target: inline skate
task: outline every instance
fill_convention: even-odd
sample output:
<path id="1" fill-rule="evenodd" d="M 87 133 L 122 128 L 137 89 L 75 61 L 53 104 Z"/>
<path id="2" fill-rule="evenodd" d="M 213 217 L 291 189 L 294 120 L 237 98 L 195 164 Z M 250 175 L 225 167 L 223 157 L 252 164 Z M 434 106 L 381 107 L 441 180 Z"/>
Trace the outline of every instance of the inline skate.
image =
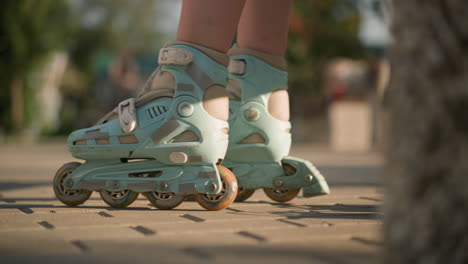
<path id="1" fill-rule="evenodd" d="M 235 199 L 237 192 L 237 182 L 233 173 L 220 164 L 225 155 L 228 142 L 228 99 L 226 89 L 228 55 L 197 45 L 179 41 L 166 44 L 160 51 L 158 61 L 160 65 L 147 82 L 139 96 L 124 101 L 92 127 L 75 131 L 68 136 L 68 148 L 74 157 L 86 160 L 83 164 L 76 162 L 64 164 L 56 173 L 53 184 L 54 191 L 58 200 L 67 205 L 74 206 L 84 203 L 94 191 L 99 192 L 103 201 L 113 208 L 122 208 L 132 204 L 141 192 L 155 206 L 160 209 L 171 209 L 177 207 L 184 199 L 185 195 L 193 195 L 198 203 L 207 210 L 220 210 L 230 205 Z"/>
<path id="2" fill-rule="evenodd" d="M 287 156 L 290 150 L 291 140 L 289 116 L 289 100 L 287 90 L 287 80 L 286 63 L 284 58 L 252 50 L 233 47 L 228 54 L 232 57 L 228 69 L 230 73 L 227 87 L 230 99 L 230 113 L 229 122 L 230 126 L 228 150 L 223 165 L 233 171 L 239 184 L 239 190 L 236 201 L 243 201 L 247 199 L 254 193 L 255 189 L 262 188 L 267 196 L 276 202 L 287 202 L 296 197 L 302 187 L 304 197 L 310 197 L 328 194 L 329 188 L 324 178 L 316 168 L 308 161 L 299 158 Z"/>

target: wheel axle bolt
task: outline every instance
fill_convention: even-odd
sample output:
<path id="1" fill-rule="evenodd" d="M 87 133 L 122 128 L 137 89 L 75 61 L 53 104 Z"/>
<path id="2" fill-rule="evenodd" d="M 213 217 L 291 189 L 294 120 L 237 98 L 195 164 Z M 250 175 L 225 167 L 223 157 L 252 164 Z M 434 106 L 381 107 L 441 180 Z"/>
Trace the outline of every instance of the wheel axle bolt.
<path id="1" fill-rule="evenodd" d="M 121 185 L 117 182 L 114 182 L 112 185 L 113 188 L 119 188 L 120 186 Z"/>
<path id="2" fill-rule="evenodd" d="M 193 114 L 194 110 L 194 109 L 193 105 L 187 102 L 182 102 L 178 107 L 178 112 L 181 117 L 189 117 Z"/>
<path id="3" fill-rule="evenodd" d="M 253 107 L 249 107 L 245 112 L 245 118 L 246 116 L 247 120 L 252 121 L 258 120 L 260 116 L 260 114 L 259 110 Z"/>
<path id="4" fill-rule="evenodd" d="M 280 187 L 283 186 L 284 182 L 283 180 L 276 180 L 274 183 L 274 184 L 276 187 Z"/>
<path id="5" fill-rule="evenodd" d="M 212 192 L 214 192 L 216 190 L 217 186 L 215 183 L 210 183 L 208 186 L 208 190 Z"/>
<path id="6" fill-rule="evenodd" d="M 162 183 L 160 186 L 161 189 L 163 190 L 167 190 L 169 186 L 168 185 L 167 183 Z"/>
<path id="7" fill-rule="evenodd" d="M 305 181 L 310 182 L 313 180 L 313 176 L 310 174 L 306 174 L 304 177 Z"/>

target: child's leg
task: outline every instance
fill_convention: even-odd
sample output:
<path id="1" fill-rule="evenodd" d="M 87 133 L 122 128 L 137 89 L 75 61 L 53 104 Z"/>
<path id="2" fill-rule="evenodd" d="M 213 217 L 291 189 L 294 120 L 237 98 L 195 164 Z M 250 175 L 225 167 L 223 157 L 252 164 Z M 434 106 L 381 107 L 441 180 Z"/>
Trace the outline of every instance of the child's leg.
<path id="1" fill-rule="evenodd" d="M 292 1 L 290 0 L 255 0 L 255 1 L 246 1 L 241 17 L 238 28 L 237 42 L 239 49 L 235 49 L 231 50 L 231 55 L 238 54 L 254 55 L 258 58 L 267 62 L 271 65 L 280 70 L 286 71 L 286 63 L 283 57 L 287 46 L 288 26 L 288 22 Z M 278 87 L 268 98 L 268 110 L 272 116 L 280 120 L 289 121 L 289 97 L 286 87 Z"/>
<path id="2" fill-rule="evenodd" d="M 279 202 L 286 202 L 294 198 L 302 187 L 305 197 L 327 194 L 329 190 L 327 183 L 321 174 L 307 161 L 292 157 L 288 157 L 291 141 L 289 117 L 289 101 L 287 89 L 287 65 L 284 57 L 287 41 L 289 11 L 291 6 L 291 0 L 252 0 L 245 3 L 238 28 L 237 46 L 230 49 L 229 80 L 228 90 L 230 97 L 230 115 L 229 146 L 223 165 L 233 170 L 239 184 L 239 193 L 236 201 L 243 201 L 251 195 L 255 189 L 264 188 L 266 194 L 273 200 Z"/>
<path id="3" fill-rule="evenodd" d="M 247 1 L 244 6 L 238 27 L 237 41 L 240 48 L 252 49 L 274 55 L 283 56 L 286 50 L 288 30 L 288 21 L 292 0 L 255 0 L 253 1 Z"/>
<path id="4" fill-rule="evenodd" d="M 177 40 L 193 43 L 217 50 L 223 52 L 227 52 L 233 40 L 241 13 L 244 5 L 244 0 L 227 1 L 213 0 L 183 0 L 182 9 L 177 36 Z"/>

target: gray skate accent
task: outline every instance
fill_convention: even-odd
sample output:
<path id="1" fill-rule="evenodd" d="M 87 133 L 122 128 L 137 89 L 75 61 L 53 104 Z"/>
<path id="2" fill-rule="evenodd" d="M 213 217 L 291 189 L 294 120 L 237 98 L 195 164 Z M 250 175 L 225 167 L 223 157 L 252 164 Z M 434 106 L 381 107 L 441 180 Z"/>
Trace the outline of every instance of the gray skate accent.
<path id="1" fill-rule="evenodd" d="M 78 189 L 84 189 L 99 190 L 107 188 L 105 182 L 79 182 L 77 186 Z"/>
<path id="2" fill-rule="evenodd" d="M 288 224 L 300 227 L 307 227 L 306 225 L 299 223 L 291 221 L 284 219 L 278 219 L 277 221 Z"/>
<path id="3" fill-rule="evenodd" d="M 99 138 L 95 139 L 96 144 L 101 145 L 105 145 L 110 144 L 110 138 L 108 137 L 106 138 Z"/>
<path id="4" fill-rule="evenodd" d="M 160 143 L 162 139 L 166 137 L 173 131 L 180 126 L 179 122 L 177 120 L 173 119 L 172 119 L 164 122 L 162 126 L 155 131 L 151 136 L 152 141 L 156 144 Z"/>
<path id="5" fill-rule="evenodd" d="M 182 84 L 177 84 L 177 88 L 175 88 L 179 91 L 192 92 L 194 91 L 194 86 L 191 84 L 186 84 L 180 83 Z"/>
<path id="6" fill-rule="evenodd" d="M 197 191 L 195 184 L 191 183 L 187 183 L 183 184 L 179 184 L 179 192 L 182 193 L 196 193 Z"/>
<path id="7" fill-rule="evenodd" d="M 238 234 L 242 236 L 250 238 L 258 241 L 259 242 L 265 242 L 268 240 L 265 237 L 258 235 L 255 234 L 247 231 L 240 231 L 236 234 Z"/>
<path id="8" fill-rule="evenodd" d="M 212 80 L 203 70 L 199 68 L 196 64 L 192 63 L 188 68 L 187 66 L 186 72 L 199 87 L 203 90 L 215 84 Z"/>
<path id="9" fill-rule="evenodd" d="M 189 214 L 186 214 L 181 216 L 180 217 L 196 222 L 203 222 L 206 220 Z"/>
<path id="10" fill-rule="evenodd" d="M 118 139 L 120 144 L 137 144 L 139 142 L 135 134 L 131 134 L 129 135 L 119 136 Z"/>
<path id="11" fill-rule="evenodd" d="M 100 132 L 100 130 L 98 129 L 96 130 L 87 131 L 85 135 L 80 139 L 79 140 L 95 139 L 100 138 L 107 138 L 109 137 L 109 133 L 105 132 Z"/>
<path id="12" fill-rule="evenodd" d="M 189 162 L 201 162 L 202 160 L 202 156 L 189 156 L 188 159 Z"/>
<path id="13" fill-rule="evenodd" d="M 76 247 L 81 251 L 83 252 L 87 252 L 90 251 L 90 247 L 89 247 L 81 241 L 79 240 L 74 240 L 69 242 Z"/>
<path id="14" fill-rule="evenodd" d="M 132 229 L 143 234 L 143 235 L 148 236 L 155 235 L 156 233 L 155 231 L 140 225 L 139 226 L 129 227 Z"/>
<path id="15" fill-rule="evenodd" d="M 204 172 L 199 172 L 198 176 L 201 178 L 215 178 L 216 176 L 216 172 L 214 171 L 208 171 Z"/>
<path id="16" fill-rule="evenodd" d="M 54 225 L 53 225 L 46 221 L 40 221 L 42 222 L 38 222 L 38 224 L 47 229 L 53 229 L 55 228 Z"/>
<path id="17" fill-rule="evenodd" d="M 153 182 L 140 182 L 136 183 L 131 183 L 127 184 L 127 186 L 129 189 L 134 188 L 154 189 L 156 189 L 157 184 Z"/>

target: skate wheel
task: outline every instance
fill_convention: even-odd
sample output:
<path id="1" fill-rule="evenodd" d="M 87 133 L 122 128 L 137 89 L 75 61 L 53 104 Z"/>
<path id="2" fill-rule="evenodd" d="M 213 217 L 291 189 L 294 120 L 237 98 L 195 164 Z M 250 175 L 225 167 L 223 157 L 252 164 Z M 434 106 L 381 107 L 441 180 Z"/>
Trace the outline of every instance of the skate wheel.
<path id="1" fill-rule="evenodd" d="M 235 201 L 236 202 L 242 202 L 246 200 L 252 196 L 255 191 L 255 189 L 247 189 L 239 186 L 237 195 Z"/>
<path id="2" fill-rule="evenodd" d="M 137 198 L 139 194 L 140 193 L 129 190 L 118 191 L 114 192 L 112 191 L 102 190 L 101 192 L 100 190 L 100 195 L 103 201 L 110 206 L 114 208 L 123 208 L 128 206 L 134 202 Z"/>
<path id="3" fill-rule="evenodd" d="M 268 197 L 274 201 L 279 202 L 287 202 L 295 198 L 298 194 L 300 190 L 301 189 L 278 189 L 268 188 L 264 188 L 263 190 Z"/>
<path id="4" fill-rule="evenodd" d="M 169 210 L 175 208 L 181 204 L 184 200 L 185 196 L 183 195 L 179 195 L 172 193 L 150 192 L 148 192 L 144 194 L 146 197 L 156 208 L 164 210 Z"/>
<path id="5" fill-rule="evenodd" d="M 64 183 L 66 178 L 77 168 L 82 164 L 78 162 L 71 162 L 65 164 L 59 169 L 55 175 L 53 183 L 53 187 L 56 198 L 64 204 L 70 206 L 76 206 L 81 204 L 88 200 L 92 193 L 92 191 L 86 190 L 65 190 Z"/>
<path id="6" fill-rule="evenodd" d="M 238 190 L 237 181 L 233 173 L 228 169 L 222 166 L 217 165 L 218 170 L 220 175 L 223 187 L 220 193 L 212 195 L 199 193 L 194 195 L 196 201 L 204 208 L 210 211 L 215 211 L 223 209 L 227 207 L 233 203 L 236 197 Z"/>

